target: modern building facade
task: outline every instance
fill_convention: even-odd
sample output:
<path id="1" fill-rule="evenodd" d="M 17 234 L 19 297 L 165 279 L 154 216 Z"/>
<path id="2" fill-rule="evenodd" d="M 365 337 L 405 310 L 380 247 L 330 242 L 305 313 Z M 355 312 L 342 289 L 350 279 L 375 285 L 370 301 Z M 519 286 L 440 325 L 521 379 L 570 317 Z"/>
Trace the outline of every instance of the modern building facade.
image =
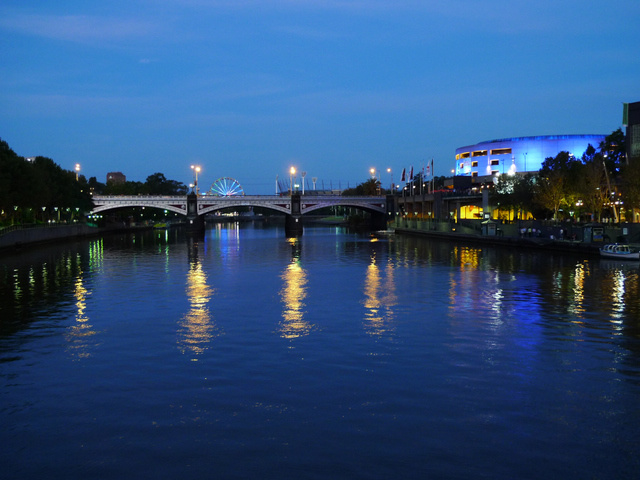
<path id="1" fill-rule="evenodd" d="M 623 113 L 623 124 L 626 128 L 626 140 L 627 158 L 632 159 L 640 159 L 640 102 L 636 102 L 632 103 L 625 103 Z"/>
<path id="2" fill-rule="evenodd" d="M 517 137 L 487 141 L 472 145 L 456 148 L 456 158 L 455 175 L 476 177 L 495 176 L 502 174 L 512 174 L 538 171 L 546 158 L 555 156 L 562 151 L 566 151 L 572 154 L 577 158 L 581 157 L 590 144 L 597 149 L 607 135 L 553 135 L 549 136 Z"/>

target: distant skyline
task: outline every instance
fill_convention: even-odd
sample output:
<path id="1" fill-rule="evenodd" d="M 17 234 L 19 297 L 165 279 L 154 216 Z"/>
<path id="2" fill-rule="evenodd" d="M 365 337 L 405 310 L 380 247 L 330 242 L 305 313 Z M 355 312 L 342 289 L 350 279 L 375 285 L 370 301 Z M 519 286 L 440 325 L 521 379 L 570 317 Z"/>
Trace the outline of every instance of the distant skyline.
<path id="1" fill-rule="evenodd" d="M 66 170 L 81 164 L 81 174 L 105 182 L 107 172 L 121 171 L 130 180 L 144 182 L 148 175 L 161 171 L 167 178 L 188 184 L 193 181 L 191 165 L 200 165 L 199 186 L 204 191 L 219 177 L 234 177 L 248 193 L 274 193 L 276 176 L 288 183 L 290 166 L 327 185 L 352 187 L 370 178 L 370 168 L 376 168 L 386 189 L 392 179 L 399 183 L 403 167 L 416 173 L 433 158 L 436 175 L 452 175 L 457 147 L 500 138 L 564 134 L 608 134 L 622 126 L 622 103 L 640 101 L 640 28 L 640 1 L 616 0 L 586 5 L 583 1 L 411 0 L 137 0 L 102 2 L 63 0 L 57 2 L 4 0 L 0 8 L 0 136 L 19 156 L 48 156 Z"/>

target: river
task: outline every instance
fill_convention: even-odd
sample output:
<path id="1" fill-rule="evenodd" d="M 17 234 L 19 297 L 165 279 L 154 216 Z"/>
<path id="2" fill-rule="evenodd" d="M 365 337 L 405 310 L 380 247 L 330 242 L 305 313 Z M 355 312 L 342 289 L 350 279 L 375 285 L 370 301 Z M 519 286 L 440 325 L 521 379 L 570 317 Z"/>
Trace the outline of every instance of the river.
<path id="1" fill-rule="evenodd" d="M 534 479 L 635 478 L 640 468 L 640 269 L 638 265 L 514 249 L 507 250 L 399 235 L 376 238 L 335 227 L 307 227 L 300 239 L 286 239 L 282 228 L 231 224 L 208 229 L 203 238 L 191 239 L 178 230 L 113 235 L 67 244 L 58 244 L 0 256 L 0 460 L 3 479 L 134 478 L 175 479 L 381 479 L 446 478 Z"/>

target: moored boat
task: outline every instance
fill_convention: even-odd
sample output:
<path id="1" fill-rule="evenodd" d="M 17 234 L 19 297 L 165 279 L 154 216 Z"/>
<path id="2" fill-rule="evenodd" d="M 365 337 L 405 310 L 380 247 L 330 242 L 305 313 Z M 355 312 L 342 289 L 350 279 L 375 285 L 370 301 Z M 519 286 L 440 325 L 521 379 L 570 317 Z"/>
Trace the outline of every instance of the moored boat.
<path id="1" fill-rule="evenodd" d="M 632 250 L 630 246 L 626 244 L 607 244 L 600 248 L 600 256 L 604 258 L 618 259 L 635 260 L 640 260 L 640 252 Z"/>

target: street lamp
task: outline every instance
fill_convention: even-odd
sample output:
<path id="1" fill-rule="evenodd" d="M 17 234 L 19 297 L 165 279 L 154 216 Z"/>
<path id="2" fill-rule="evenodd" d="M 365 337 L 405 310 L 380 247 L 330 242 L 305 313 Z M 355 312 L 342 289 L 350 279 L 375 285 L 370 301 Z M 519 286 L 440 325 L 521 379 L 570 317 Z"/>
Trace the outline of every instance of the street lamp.
<path id="1" fill-rule="evenodd" d="M 294 183 L 293 185 L 293 183 L 295 178 L 294 176 L 296 172 L 295 166 L 294 168 L 293 165 L 290 169 L 290 182 L 291 194 L 293 194 Z"/>
<path id="2" fill-rule="evenodd" d="M 191 168 L 194 172 L 195 178 L 194 187 L 196 195 L 198 194 L 198 174 L 201 170 L 201 167 L 196 165 L 191 165 Z"/>
<path id="3" fill-rule="evenodd" d="M 79 179 L 80 165 L 81 164 L 77 163 L 75 164 L 76 180 L 77 182 Z"/>

